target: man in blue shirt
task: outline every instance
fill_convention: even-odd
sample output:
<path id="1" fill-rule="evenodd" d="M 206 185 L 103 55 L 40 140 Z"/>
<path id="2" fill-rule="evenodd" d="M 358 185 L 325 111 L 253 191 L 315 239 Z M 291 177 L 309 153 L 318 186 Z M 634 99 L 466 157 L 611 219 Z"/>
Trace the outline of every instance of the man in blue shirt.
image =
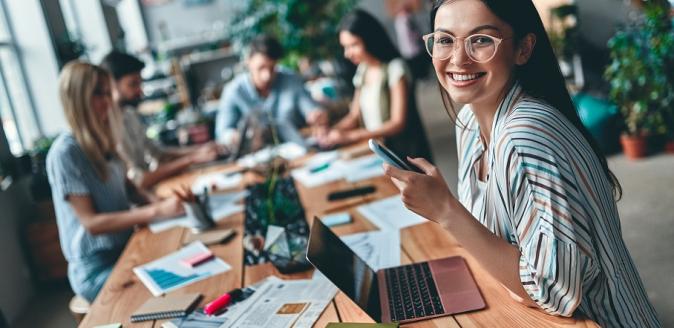
<path id="1" fill-rule="evenodd" d="M 292 72 L 277 69 L 276 64 L 283 55 L 283 49 L 279 42 L 270 36 L 259 36 L 251 42 L 246 64 L 248 71 L 237 76 L 224 87 L 221 98 L 216 123 L 216 137 L 218 142 L 227 145 L 232 145 L 238 142 L 240 137 L 237 129 L 242 121 L 254 115 L 266 122 L 272 121 L 277 128 L 281 141 L 301 141 L 297 128 L 307 125 L 321 129 L 326 127 L 328 122 L 327 113 L 316 104 L 304 87 L 302 79 Z"/>

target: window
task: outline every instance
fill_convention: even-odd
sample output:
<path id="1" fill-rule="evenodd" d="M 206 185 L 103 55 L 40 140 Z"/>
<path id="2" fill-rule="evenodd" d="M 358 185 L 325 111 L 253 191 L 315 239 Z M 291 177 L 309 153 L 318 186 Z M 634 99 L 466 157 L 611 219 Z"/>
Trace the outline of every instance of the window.
<path id="1" fill-rule="evenodd" d="M 0 117 L 11 152 L 16 156 L 23 154 L 41 134 L 38 125 L 31 97 L 28 91 L 22 62 L 18 56 L 17 46 L 14 42 L 9 18 L 4 1 L 0 1 Z"/>

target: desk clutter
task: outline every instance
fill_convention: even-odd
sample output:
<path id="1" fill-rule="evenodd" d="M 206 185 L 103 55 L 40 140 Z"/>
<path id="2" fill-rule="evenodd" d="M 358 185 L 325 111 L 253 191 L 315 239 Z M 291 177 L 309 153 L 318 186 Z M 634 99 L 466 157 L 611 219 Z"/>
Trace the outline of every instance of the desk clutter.
<path id="1" fill-rule="evenodd" d="M 248 187 L 249 194 L 245 201 L 244 265 L 251 265 L 272 262 L 277 269 L 283 273 L 302 271 L 311 268 L 305 257 L 309 231 L 304 212 L 293 178 L 277 178 L 274 174 L 272 177 L 265 182 Z"/>
<path id="2" fill-rule="evenodd" d="M 133 271 L 155 297 L 177 289 L 184 286 L 230 270 L 231 266 L 222 260 L 214 256 L 206 256 L 211 252 L 203 243 L 196 241 L 181 249 L 180 250 L 143 265 L 133 268 Z"/>
<path id="3" fill-rule="evenodd" d="M 214 315 L 208 315 L 206 309 L 198 309 L 192 313 L 164 323 L 161 328 L 224 328 L 233 327 L 248 328 L 257 327 L 280 328 L 311 328 L 337 292 L 337 288 L 325 278 L 319 275 L 312 279 L 294 280 L 282 280 L 273 276 L 263 280 L 252 286 L 244 288 L 239 297 L 230 305 Z"/>
<path id="4" fill-rule="evenodd" d="M 240 213 L 244 207 L 238 203 L 248 195 L 247 191 L 232 191 L 234 192 L 220 193 L 216 193 L 210 194 L 206 202 L 207 206 L 207 210 L 214 223 L 216 223 L 236 213 Z M 148 225 L 149 229 L 154 233 L 157 233 L 177 227 L 181 227 L 190 228 L 196 230 L 200 227 L 199 222 L 188 213 L 186 215 L 174 218 L 154 222 Z"/>
<path id="5" fill-rule="evenodd" d="M 188 314 L 192 311 L 202 297 L 202 295 L 197 293 L 190 293 L 192 294 L 176 295 L 171 295 L 164 297 L 149 298 L 142 306 L 131 315 L 131 322 L 137 322 L 153 320 L 167 319 L 186 316 Z"/>

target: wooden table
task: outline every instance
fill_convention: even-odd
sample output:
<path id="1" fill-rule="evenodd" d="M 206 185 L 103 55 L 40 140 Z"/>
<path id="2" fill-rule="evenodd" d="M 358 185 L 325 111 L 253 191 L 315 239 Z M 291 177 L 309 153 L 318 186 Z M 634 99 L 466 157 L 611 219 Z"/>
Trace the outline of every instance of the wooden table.
<path id="1" fill-rule="evenodd" d="M 403 325 L 407 327 L 598 327 L 595 323 L 587 319 L 553 317 L 535 309 L 528 308 L 512 300 L 507 291 L 478 264 L 475 259 L 456 243 L 453 237 L 434 223 L 430 222 L 401 230 L 401 260 L 403 264 L 459 255 L 465 258 L 487 304 L 487 309 Z M 102 290 L 92 305 L 88 314 L 79 327 L 91 327 L 102 324 L 120 322 L 125 327 L 161 327 L 162 321 L 151 321 L 140 323 L 129 323 L 130 314 L 152 296 L 148 290 L 132 272 L 132 268 L 173 252 L 181 247 L 183 237 L 191 232 L 183 228 L 176 228 L 156 234 L 151 233 L 146 227 L 135 232 Z M 355 206 L 374 200 L 397 194 L 397 190 L 387 177 L 379 177 L 352 184 L 342 180 L 308 190 L 297 182 L 299 193 L 310 225 L 314 216 L 337 211 L 349 211 L 354 219 L 353 223 L 333 228 L 336 233 L 341 235 L 377 229 L 355 210 Z M 232 266 L 231 270 L 176 290 L 174 294 L 198 292 L 204 295 L 201 306 L 228 290 L 257 282 L 271 275 L 275 275 L 285 279 L 310 278 L 312 271 L 289 275 L 280 274 L 271 264 L 244 266 L 242 245 L 244 214 L 240 213 L 218 222 L 220 227 L 236 229 L 238 235 L 226 244 L 209 247 L 214 253 Z M 314 327 L 323 327 L 330 322 L 373 322 L 371 318 L 340 291 L 316 323 Z M 326 201 L 326 196 L 330 191 L 373 183 L 377 188 L 376 193 L 334 203 Z M 218 167 L 185 174 L 165 182 L 157 190 L 158 194 L 166 193 L 170 187 L 179 184 L 190 184 L 199 174 L 235 169 L 231 167 Z"/>

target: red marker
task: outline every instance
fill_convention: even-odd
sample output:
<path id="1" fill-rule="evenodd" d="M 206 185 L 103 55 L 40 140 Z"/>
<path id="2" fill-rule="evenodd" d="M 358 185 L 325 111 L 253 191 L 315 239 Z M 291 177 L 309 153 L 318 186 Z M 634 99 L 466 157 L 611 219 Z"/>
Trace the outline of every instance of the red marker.
<path id="1" fill-rule="evenodd" d="M 204 314 L 211 315 L 227 307 L 232 301 L 237 299 L 241 297 L 243 293 L 241 289 L 237 288 L 222 295 L 206 305 L 204 308 Z"/>

